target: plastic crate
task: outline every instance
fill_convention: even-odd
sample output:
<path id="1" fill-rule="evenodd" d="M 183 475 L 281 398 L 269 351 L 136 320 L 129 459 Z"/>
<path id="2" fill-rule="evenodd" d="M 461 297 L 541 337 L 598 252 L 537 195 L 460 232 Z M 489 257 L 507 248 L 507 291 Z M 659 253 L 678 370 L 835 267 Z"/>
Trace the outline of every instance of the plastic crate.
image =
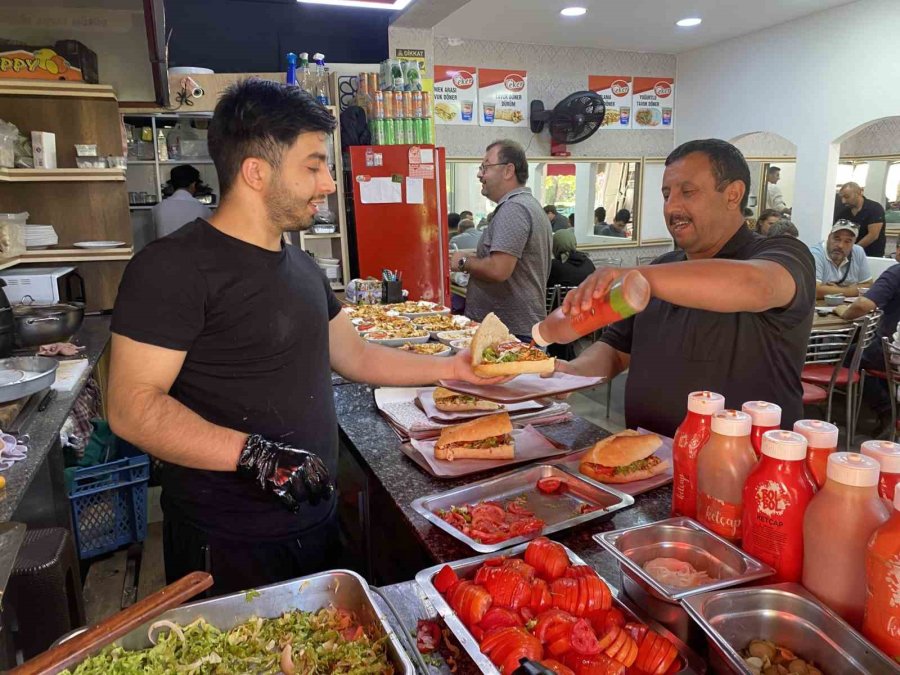
<path id="1" fill-rule="evenodd" d="M 71 505 L 76 542 L 80 558 L 84 559 L 112 551 L 127 544 L 143 541 L 146 535 L 147 523 L 147 487 L 149 479 L 149 456 L 124 442 L 119 446 L 121 459 L 91 467 L 78 469 L 75 473 L 72 490 L 69 495 Z"/>

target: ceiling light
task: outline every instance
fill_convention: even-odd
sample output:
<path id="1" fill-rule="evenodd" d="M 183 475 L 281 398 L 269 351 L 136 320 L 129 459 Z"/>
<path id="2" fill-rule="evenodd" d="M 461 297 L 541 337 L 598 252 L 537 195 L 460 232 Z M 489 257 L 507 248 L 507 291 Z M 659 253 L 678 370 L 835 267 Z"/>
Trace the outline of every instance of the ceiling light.
<path id="1" fill-rule="evenodd" d="M 676 25 L 680 27 L 691 27 L 696 26 L 702 23 L 702 19 L 695 17 L 691 17 L 682 19 L 676 22 Z"/>
<path id="2" fill-rule="evenodd" d="M 340 6 L 358 8 L 396 10 L 402 10 L 413 1 L 411 0 L 296 0 L 301 3 L 310 4 Z"/>
<path id="3" fill-rule="evenodd" d="M 561 10 L 561 15 L 569 17 L 581 16 L 587 13 L 587 9 L 583 7 L 568 7 Z"/>

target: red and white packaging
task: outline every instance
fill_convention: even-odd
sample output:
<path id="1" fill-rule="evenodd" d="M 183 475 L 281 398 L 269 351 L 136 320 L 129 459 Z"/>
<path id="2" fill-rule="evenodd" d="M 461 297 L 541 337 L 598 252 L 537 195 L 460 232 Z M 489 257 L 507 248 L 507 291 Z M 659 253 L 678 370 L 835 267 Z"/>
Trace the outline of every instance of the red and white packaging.
<path id="1" fill-rule="evenodd" d="M 710 437 L 712 415 L 724 409 L 725 399 L 721 394 L 707 391 L 699 391 L 689 393 L 686 416 L 675 432 L 673 446 L 673 493 L 672 516 L 696 517 L 697 501 L 696 484 L 697 465 L 696 461 L 701 448 L 706 444 Z"/>
<path id="2" fill-rule="evenodd" d="M 473 66 L 434 65 L 434 120 L 436 125 L 458 125 L 477 126 L 480 113 L 478 106 L 478 80 L 477 69 Z"/>
<path id="3" fill-rule="evenodd" d="M 889 509 L 892 508 L 896 485 L 900 482 L 900 444 L 884 440 L 870 440 L 862 443 L 860 450 L 861 454 L 871 457 L 880 463 L 879 494 L 888 504 Z"/>
<path id="4" fill-rule="evenodd" d="M 632 101 L 633 85 L 631 76 L 588 75 L 588 89 L 595 92 L 602 97 L 606 108 L 605 120 L 602 129 L 630 129 L 632 116 Z"/>
<path id="5" fill-rule="evenodd" d="M 674 129 L 674 108 L 675 86 L 674 78 L 668 77 L 635 77 L 633 81 L 633 111 L 631 129 Z"/>
<path id="6" fill-rule="evenodd" d="M 478 68 L 478 124 L 482 126 L 513 127 L 528 127 L 527 71 L 521 70 Z"/>

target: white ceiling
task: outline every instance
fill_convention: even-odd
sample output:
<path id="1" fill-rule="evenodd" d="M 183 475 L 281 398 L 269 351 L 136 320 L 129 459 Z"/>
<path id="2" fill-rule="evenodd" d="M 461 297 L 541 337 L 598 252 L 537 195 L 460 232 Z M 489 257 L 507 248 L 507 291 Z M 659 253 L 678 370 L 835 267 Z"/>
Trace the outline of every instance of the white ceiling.
<path id="1" fill-rule="evenodd" d="M 565 46 L 599 48 L 658 53 L 678 53 L 761 30 L 830 8 L 851 3 L 852 0 L 504 0 L 471 0 L 434 26 L 435 34 L 444 37 Z M 589 9 L 585 16 L 573 18 L 560 16 L 559 11 L 566 6 L 581 6 Z M 678 19 L 695 16 L 702 18 L 704 23 L 694 28 L 680 28 L 674 25 Z"/>

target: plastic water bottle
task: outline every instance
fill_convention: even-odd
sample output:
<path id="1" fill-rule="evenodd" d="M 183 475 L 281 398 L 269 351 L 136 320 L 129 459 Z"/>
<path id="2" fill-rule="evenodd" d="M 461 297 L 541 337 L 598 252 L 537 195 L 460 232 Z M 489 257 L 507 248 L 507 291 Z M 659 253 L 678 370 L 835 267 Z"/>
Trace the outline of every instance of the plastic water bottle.
<path id="1" fill-rule="evenodd" d="M 287 55 L 287 61 L 286 84 L 289 86 L 297 86 L 297 55 L 290 51 Z"/>
<path id="2" fill-rule="evenodd" d="M 313 57 L 316 65 L 316 69 L 314 77 L 315 85 L 315 91 L 314 95 L 318 102 L 323 105 L 329 105 L 328 84 L 325 68 L 324 55 L 320 53 L 316 53 Z"/>

